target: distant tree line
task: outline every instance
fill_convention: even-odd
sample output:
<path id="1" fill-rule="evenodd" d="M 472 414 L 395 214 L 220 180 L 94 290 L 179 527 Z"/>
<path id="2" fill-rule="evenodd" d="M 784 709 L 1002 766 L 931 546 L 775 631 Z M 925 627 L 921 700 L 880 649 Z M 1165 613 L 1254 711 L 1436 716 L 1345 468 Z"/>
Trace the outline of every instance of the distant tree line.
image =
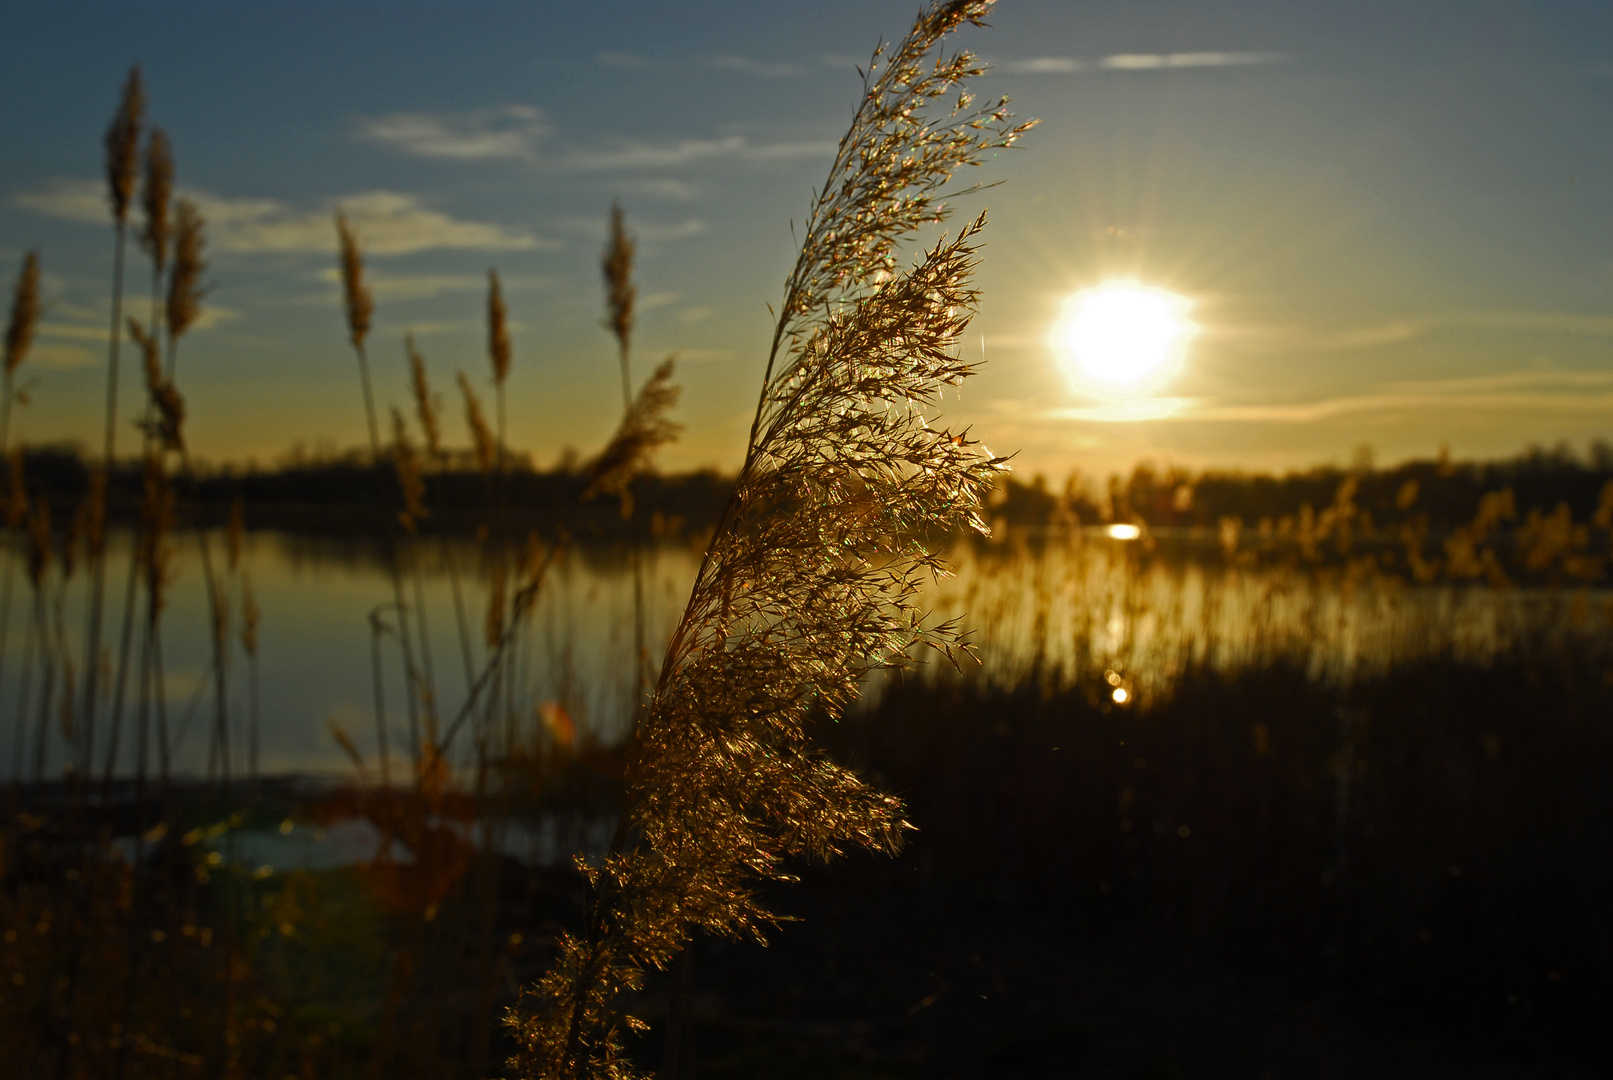
<path id="1" fill-rule="evenodd" d="M 1105 480 L 1075 474 L 1057 491 L 1040 474 L 1023 481 L 1014 476 L 996 494 L 993 513 L 1012 525 L 1039 525 L 1053 522 L 1060 514 L 1072 515 L 1082 523 L 1134 522 L 1154 528 L 1185 527 L 1215 528 L 1226 518 L 1238 518 L 1246 527 L 1303 515 L 1307 506 L 1317 513 L 1336 503 L 1342 491 L 1348 491 L 1364 533 L 1422 520 L 1434 531 L 1447 531 L 1473 520 L 1485 495 L 1510 490 L 1517 517 L 1526 518 L 1532 510 L 1547 515 L 1565 505 L 1574 520 L 1585 521 L 1607 512 L 1613 475 L 1613 446 L 1597 441 L 1584 456 L 1566 447 L 1531 449 L 1515 457 L 1487 462 L 1456 462 L 1446 457 L 1412 460 L 1388 468 L 1324 466 L 1280 474 L 1211 469 L 1199 473 L 1142 463 L 1127 476 L 1114 475 Z"/>
<path id="2" fill-rule="evenodd" d="M 1566 447 L 1531 449 L 1515 457 L 1487 462 L 1458 462 L 1445 457 L 1412 460 L 1387 468 L 1325 466 L 1280 474 L 1223 470 L 1189 471 L 1142 462 L 1128 474 L 1099 478 L 1076 473 L 1057 488 L 1042 475 L 1011 474 L 992 496 L 990 515 L 1004 524 L 1035 528 L 1061 520 L 1089 525 L 1131 521 L 1152 528 L 1215 528 L 1227 517 L 1251 527 L 1334 505 L 1347 484 L 1362 532 L 1392 528 L 1421 518 L 1437 534 L 1473 520 L 1485 495 L 1510 490 L 1517 517 L 1566 509 L 1575 521 L 1588 521 L 1607 511 L 1613 477 L 1613 446 L 1597 441 L 1582 455 Z M 204 466 L 181 499 L 191 515 L 222 522 L 236 499 L 243 502 L 249 525 L 315 532 L 362 526 L 373 509 L 395 504 L 397 479 L 390 461 L 374 467 L 362 453 L 290 456 L 273 466 Z M 632 504 L 660 522 L 663 535 L 695 534 L 714 525 L 733 482 L 730 476 L 710 469 L 674 474 L 647 473 L 632 481 Z M 586 470 L 574 456 L 549 469 L 536 469 L 529 458 L 511 456 L 507 498 L 522 527 L 551 526 L 546 507 L 574 505 L 588 485 Z M 426 478 L 434 517 L 421 523 L 426 531 L 466 531 L 485 518 L 487 484 L 473 462 L 466 459 Z M 81 500 L 89 484 L 89 467 L 76 446 L 33 447 L 24 451 L 26 474 L 38 493 L 68 509 Z M 113 467 L 109 485 L 109 516 L 114 521 L 131 521 L 139 506 L 141 467 L 131 460 Z M 595 499 L 581 524 L 590 535 L 613 536 L 620 517 L 615 497 Z"/>

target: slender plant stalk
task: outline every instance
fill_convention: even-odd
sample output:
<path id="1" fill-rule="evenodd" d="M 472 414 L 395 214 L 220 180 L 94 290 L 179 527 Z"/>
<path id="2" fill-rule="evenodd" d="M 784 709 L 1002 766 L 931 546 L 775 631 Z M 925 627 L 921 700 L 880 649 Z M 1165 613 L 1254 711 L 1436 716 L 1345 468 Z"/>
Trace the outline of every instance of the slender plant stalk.
<path id="1" fill-rule="evenodd" d="M 635 247 L 625 228 L 625 216 L 620 204 L 614 204 L 611 209 L 609 238 L 601 261 L 606 291 L 607 317 L 604 323 L 616 339 L 622 385 L 624 417 L 631 412 L 633 400 L 630 364 L 631 335 L 634 324 L 636 289 L 632 276 Z M 647 697 L 648 661 L 646 639 L 643 556 L 640 531 L 629 524 L 629 547 L 634 593 L 633 651 L 634 701 L 632 712 L 635 725 Z M 632 522 L 632 499 L 628 496 L 623 498 L 623 517 Z"/>
<path id="2" fill-rule="evenodd" d="M 381 609 L 377 608 L 368 613 L 371 632 L 372 684 L 374 700 L 381 785 L 384 792 L 390 789 L 389 741 L 388 737 L 381 655 L 381 641 L 385 633 L 385 628 L 381 621 Z"/>
<path id="3" fill-rule="evenodd" d="M 875 52 L 857 112 L 808 217 L 802 249 L 785 287 L 742 469 L 695 581 L 687 609 L 667 649 L 650 707 L 629 748 L 624 813 L 604 865 L 586 867 L 593 897 L 581 933 L 562 939 L 559 960 L 510 1018 L 521 1050 L 512 1064 L 522 1077 L 630 1077 L 619 1029 L 644 1027 L 615 1008 L 619 994 L 641 987 L 645 968 L 663 969 L 696 931 L 757 938 L 774 919 L 756 898 L 759 881 L 788 877 L 786 859 L 831 856 L 852 845 L 893 852 L 904 828 L 899 802 L 870 789 L 811 743 L 805 725 L 810 716 L 842 716 L 868 671 L 912 663 L 923 646 L 951 658 L 967 646 L 956 623 L 927 625 L 917 595 L 921 578 L 946 569 L 925 543 L 929 532 L 984 528 L 977 507 L 1003 465 L 964 434 L 931 428 L 926 410 L 973 369 L 954 353 L 978 300 L 970 282 L 980 218 L 900 269 L 896 246 L 947 213 L 936 197 L 955 171 L 1019 137 L 1002 101 L 977 110 L 961 84 L 982 72 L 970 55 L 940 53 L 940 41 L 965 24 L 981 24 L 990 0 L 943 0 L 923 8 L 904 42 Z"/>
<path id="4" fill-rule="evenodd" d="M 144 114 L 145 101 L 138 65 L 128 75 L 120 105 L 105 139 L 107 181 L 114 222 L 115 237 L 107 385 L 102 461 L 105 475 L 110 476 L 114 467 L 121 338 L 123 326 L 122 301 L 128 212 L 134 198 L 139 162 L 139 137 Z M 85 654 L 84 724 L 87 744 L 83 759 L 87 770 L 94 750 L 90 744 L 99 697 L 100 645 L 105 583 L 104 545 L 97 545 L 90 559 L 91 587 L 88 603 Z"/>
<path id="5" fill-rule="evenodd" d="M 374 311 L 373 299 L 364 281 L 363 261 L 357 235 L 342 212 L 338 211 L 335 218 L 339 244 L 340 267 L 344 286 L 344 304 L 351 344 L 358 362 L 371 446 L 371 462 L 378 467 L 383 458 L 382 448 L 365 345 Z M 398 552 L 392 533 L 389 529 L 386 539 L 394 605 L 397 616 L 397 634 L 404 662 L 407 712 L 409 721 L 410 747 L 416 783 L 419 779 L 421 756 L 419 705 L 423 695 L 420 675 L 413 648 L 408 606 L 405 602 Z"/>
<path id="6" fill-rule="evenodd" d="M 141 200 L 146 220 L 139 240 L 152 264 L 148 325 L 153 338 L 161 338 L 163 323 L 163 283 L 171 249 L 174 166 L 170 141 L 162 129 L 153 129 L 148 136 Z M 137 543 L 131 545 L 126 581 L 116 672 L 111 704 L 111 716 L 103 784 L 103 801 L 110 805 L 112 779 L 116 761 L 138 596 L 139 568 Z M 151 451 L 153 405 L 148 401 L 142 425 L 145 455 Z M 185 273 L 200 273 L 199 246 L 190 252 Z"/>
<path id="7" fill-rule="evenodd" d="M 3 582 L 0 586 L 0 674 L 3 674 L 8 647 L 12 594 L 18 555 L 18 530 L 25 519 L 27 498 L 23 483 L 22 456 L 10 454 L 9 437 L 11 413 L 16 391 L 14 379 L 16 371 L 25 360 L 30 349 L 41 313 L 39 290 L 40 270 L 38 252 L 29 252 L 25 257 L 15 285 L 4 341 L 3 382 L 0 386 L 0 454 L 10 465 L 5 510 L 7 536 Z M 23 713 L 19 713 L 15 722 L 21 727 Z"/>

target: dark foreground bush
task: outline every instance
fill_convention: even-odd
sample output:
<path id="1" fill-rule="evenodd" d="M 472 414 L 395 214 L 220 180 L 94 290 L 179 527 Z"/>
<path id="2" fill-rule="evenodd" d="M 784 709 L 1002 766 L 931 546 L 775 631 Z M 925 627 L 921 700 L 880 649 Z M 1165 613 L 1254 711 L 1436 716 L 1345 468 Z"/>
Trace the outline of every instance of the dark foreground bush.
<path id="1" fill-rule="evenodd" d="M 1188 677 L 1176 699 L 1146 714 L 1094 703 L 1082 694 L 907 686 L 825 737 L 883 788 L 902 794 L 917 830 L 902 858 L 810 872 L 796 911 L 807 921 L 782 928 L 768 953 L 706 945 L 704 1075 L 785 1075 L 779 1061 L 796 1060 L 801 1075 L 1383 1075 L 1593 1075 L 1613 1050 L 1608 1021 L 1613 994 L 1613 686 L 1591 664 L 1520 658 L 1487 669 L 1429 664 L 1341 693 L 1314 686 L 1297 672 Z"/>

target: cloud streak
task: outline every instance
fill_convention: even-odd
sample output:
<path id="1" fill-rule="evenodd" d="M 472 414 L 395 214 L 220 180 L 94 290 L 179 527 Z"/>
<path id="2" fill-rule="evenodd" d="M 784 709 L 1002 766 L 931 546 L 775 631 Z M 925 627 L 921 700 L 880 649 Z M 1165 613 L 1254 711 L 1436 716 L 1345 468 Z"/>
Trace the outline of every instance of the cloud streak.
<path id="1" fill-rule="evenodd" d="M 776 161 L 828 156 L 833 154 L 836 145 L 831 141 L 808 140 L 755 144 L 742 136 L 734 135 L 719 138 L 687 139 L 659 142 L 621 140 L 612 145 L 596 149 L 572 151 L 561 159 L 562 166 L 575 171 L 631 171 L 678 168 L 713 160 Z"/>
<path id="2" fill-rule="evenodd" d="M 461 113 L 400 112 L 359 120 L 359 132 L 362 138 L 413 156 L 462 161 L 529 160 L 535 157 L 537 144 L 553 132 L 542 111 L 532 106 L 511 104 L 499 108 Z"/>
<path id="3" fill-rule="evenodd" d="M 719 54 L 706 57 L 671 60 L 612 51 L 606 51 L 596 55 L 596 62 L 601 66 L 634 71 L 664 71 L 714 69 L 769 79 L 799 79 L 807 74 L 806 68 L 800 64 L 778 61 L 765 61 L 736 54 Z"/>
<path id="4" fill-rule="evenodd" d="M 494 223 L 460 219 L 433 208 L 416 196 L 383 190 L 358 193 L 335 200 L 331 206 L 315 210 L 297 208 L 278 200 L 222 196 L 200 192 L 189 192 L 206 220 L 209 245 L 213 251 L 238 254 L 328 254 L 336 248 L 330 213 L 339 205 L 358 228 L 366 255 L 386 256 L 440 249 L 506 251 L 554 248 L 556 244 L 519 229 Z M 110 220 L 104 198 L 104 186 L 100 181 L 68 179 L 13 197 L 14 205 L 59 219 L 104 225 Z"/>
<path id="5" fill-rule="evenodd" d="M 1192 68 L 1266 65 L 1287 63 L 1291 59 L 1288 53 L 1276 52 L 1207 52 L 1117 54 L 1108 56 L 1099 61 L 1099 67 L 1105 70 L 1139 71 L 1144 70 L 1172 70 Z"/>
<path id="6" fill-rule="evenodd" d="M 1436 414 L 1537 414 L 1563 417 L 1606 415 L 1613 410 L 1613 372 L 1587 371 L 1517 371 L 1492 375 L 1436 380 L 1412 380 L 1386 383 L 1367 392 L 1299 402 L 1273 403 L 1224 403 L 1183 398 L 1146 400 L 1114 406 L 1067 407 L 1041 410 L 1037 415 L 1045 419 L 1096 422 L 1147 421 L 1301 425 L 1345 419 L 1376 418 L 1404 420 L 1408 414 L 1425 419 Z M 1011 403 L 1000 403 L 1002 408 L 1018 408 Z"/>
<path id="7" fill-rule="evenodd" d="M 1076 74 L 1092 71 L 1145 71 L 1285 64 L 1293 59 L 1289 54 L 1280 52 L 1251 52 L 1200 51 L 1175 53 L 1134 53 L 1114 54 L 1092 61 L 1070 57 L 1048 56 L 1002 61 L 995 65 L 996 70 L 1010 74 L 1046 76 Z"/>

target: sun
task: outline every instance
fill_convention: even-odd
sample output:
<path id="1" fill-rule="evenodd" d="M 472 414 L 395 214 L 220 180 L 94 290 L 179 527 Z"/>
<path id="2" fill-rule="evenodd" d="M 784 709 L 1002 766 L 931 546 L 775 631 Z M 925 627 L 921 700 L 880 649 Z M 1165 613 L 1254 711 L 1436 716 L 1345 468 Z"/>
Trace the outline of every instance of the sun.
<path id="1" fill-rule="evenodd" d="M 1110 399 L 1139 397 L 1165 384 L 1178 373 L 1185 359 L 1187 347 L 1197 328 L 1188 318 L 1192 302 L 1178 295 L 1130 281 L 1112 281 L 1070 296 L 1050 334 L 1050 344 L 1067 372 L 1081 389 Z"/>

